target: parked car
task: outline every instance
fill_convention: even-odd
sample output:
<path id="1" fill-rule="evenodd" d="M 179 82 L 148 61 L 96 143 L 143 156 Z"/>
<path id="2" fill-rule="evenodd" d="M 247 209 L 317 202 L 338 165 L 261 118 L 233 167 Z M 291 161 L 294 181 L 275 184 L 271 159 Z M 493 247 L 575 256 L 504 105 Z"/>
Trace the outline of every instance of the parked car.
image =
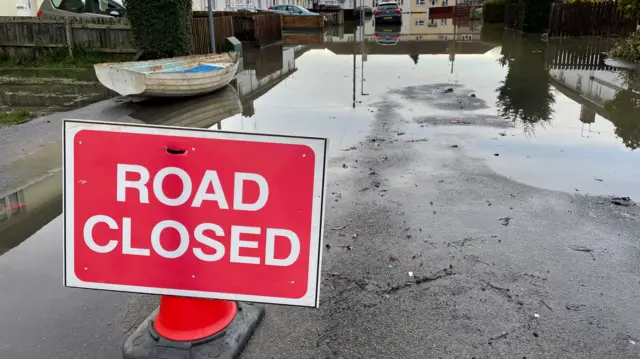
<path id="1" fill-rule="evenodd" d="M 396 45 L 399 40 L 401 32 L 401 25 L 380 25 L 375 27 L 375 33 L 376 43 L 382 45 Z"/>
<path id="2" fill-rule="evenodd" d="M 308 10 L 301 6 L 295 5 L 275 5 L 268 8 L 268 9 L 275 13 L 287 15 L 303 15 L 322 16 L 322 15 L 312 12 Z M 327 21 L 326 17 L 323 17 L 325 24 Z"/>
<path id="3" fill-rule="evenodd" d="M 37 13 L 37 17 L 54 17 L 77 16 L 82 16 L 115 17 L 119 17 L 124 15 L 124 7 L 121 0 L 43 0 L 43 1 Z"/>
<path id="4" fill-rule="evenodd" d="M 375 24 L 389 23 L 402 24 L 402 13 L 398 3 L 394 2 L 384 2 L 378 4 L 375 12 L 374 17 Z"/>

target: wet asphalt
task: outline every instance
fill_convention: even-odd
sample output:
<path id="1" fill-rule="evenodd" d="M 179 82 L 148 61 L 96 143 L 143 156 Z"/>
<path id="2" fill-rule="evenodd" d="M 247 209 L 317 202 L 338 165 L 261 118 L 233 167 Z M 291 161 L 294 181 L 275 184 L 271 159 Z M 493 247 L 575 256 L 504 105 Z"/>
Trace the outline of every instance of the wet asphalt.
<path id="1" fill-rule="evenodd" d="M 632 201 L 611 200 L 613 195 L 640 198 L 636 186 L 638 153 L 626 147 L 610 121 L 598 116 L 584 137 L 584 123 L 580 121 L 581 105 L 552 87 L 547 90 L 554 96 L 544 123 L 515 122 L 500 116 L 506 101 L 499 90 L 511 70 L 498 62 L 502 49 L 489 46 L 490 51 L 456 56 L 453 65 L 448 53 L 421 55 L 418 62 L 408 55 L 369 54 L 364 66 L 360 55 L 337 55 L 329 49 L 311 49 L 294 60 L 297 69 L 251 104 L 252 116 L 234 113 L 221 122 L 221 129 L 329 137 L 331 147 L 320 309 L 268 306 L 264 319 L 241 358 L 638 358 L 640 306 L 635 297 L 640 287 L 638 225 L 640 210 Z M 158 304 L 152 296 L 62 288 L 62 256 L 59 164 L 46 156 L 59 139 L 61 117 L 152 123 L 178 103 L 145 110 L 138 104 L 116 99 L 9 128 L 1 128 L 0 188 L 34 188 L 23 192 L 27 210 L 0 224 L 0 335 L 0 358 L 119 358 L 121 342 Z M 41 168 L 45 179 L 30 185 L 25 168 Z M 219 94 L 206 103 L 222 103 Z"/>

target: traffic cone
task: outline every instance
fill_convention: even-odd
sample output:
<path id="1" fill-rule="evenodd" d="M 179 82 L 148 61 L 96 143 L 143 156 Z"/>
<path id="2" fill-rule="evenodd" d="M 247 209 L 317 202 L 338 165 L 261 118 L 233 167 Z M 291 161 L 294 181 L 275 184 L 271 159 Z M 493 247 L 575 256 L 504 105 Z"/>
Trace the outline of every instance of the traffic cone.
<path id="1" fill-rule="evenodd" d="M 193 341 L 205 338 L 216 334 L 224 330 L 233 320 L 237 312 L 237 307 L 236 302 L 232 301 L 180 297 L 172 296 L 162 296 L 158 313 L 154 321 L 155 328 L 159 335 L 165 338 L 176 341 Z"/>
<path id="2" fill-rule="evenodd" d="M 162 296 L 159 308 L 150 315 L 123 343 L 123 359 L 191 358 L 204 358 L 233 359 L 238 358 L 264 315 L 264 308 L 250 303 L 221 300 L 167 296 Z"/>

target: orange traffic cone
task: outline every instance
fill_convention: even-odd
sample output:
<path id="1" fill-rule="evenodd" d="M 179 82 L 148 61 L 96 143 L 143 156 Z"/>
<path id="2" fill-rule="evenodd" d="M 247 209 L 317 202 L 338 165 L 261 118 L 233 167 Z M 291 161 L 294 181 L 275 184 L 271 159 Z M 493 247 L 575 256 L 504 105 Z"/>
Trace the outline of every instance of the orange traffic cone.
<path id="1" fill-rule="evenodd" d="M 236 302 L 232 301 L 192 298 L 169 296 L 162 296 L 158 313 L 154 321 L 155 328 L 159 335 L 165 338 L 176 341 L 192 341 L 202 339 L 211 336 L 224 330 L 233 320 L 237 312 L 237 306 Z"/>

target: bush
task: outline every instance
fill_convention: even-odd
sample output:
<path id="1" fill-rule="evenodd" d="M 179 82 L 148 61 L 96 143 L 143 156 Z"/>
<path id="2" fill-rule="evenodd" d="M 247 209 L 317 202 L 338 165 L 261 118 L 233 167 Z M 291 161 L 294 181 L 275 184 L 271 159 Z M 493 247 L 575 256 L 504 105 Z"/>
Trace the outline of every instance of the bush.
<path id="1" fill-rule="evenodd" d="M 555 1 L 553 0 L 521 0 L 524 6 L 523 23 L 522 31 L 528 33 L 541 33 L 547 30 L 549 23 L 550 8 Z"/>
<path id="2" fill-rule="evenodd" d="M 188 55 L 193 50 L 191 25 L 192 17 L 192 0 L 123 0 L 126 8 L 126 15 L 130 22 L 133 31 L 134 41 L 138 49 L 144 51 L 143 58 L 148 59 L 155 59 Z"/>
<path id="3" fill-rule="evenodd" d="M 634 62 L 640 62 L 640 32 L 634 32 L 630 37 L 621 40 L 617 42 L 610 52 L 610 56 Z"/>
<path id="4" fill-rule="evenodd" d="M 504 23 L 505 16 L 506 4 L 518 3 L 518 0 L 502 0 L 490 1 L 488 0 L 484 2 L 482 11 L 484 23 Z"/>
<path id="5" fill-rule="evenodd" d="M 626 16 L 630 17 L 631 18 L 640 18 L 640 0 L 619 0 L 618 3 L 619 10 L 624 12 Z"/>

